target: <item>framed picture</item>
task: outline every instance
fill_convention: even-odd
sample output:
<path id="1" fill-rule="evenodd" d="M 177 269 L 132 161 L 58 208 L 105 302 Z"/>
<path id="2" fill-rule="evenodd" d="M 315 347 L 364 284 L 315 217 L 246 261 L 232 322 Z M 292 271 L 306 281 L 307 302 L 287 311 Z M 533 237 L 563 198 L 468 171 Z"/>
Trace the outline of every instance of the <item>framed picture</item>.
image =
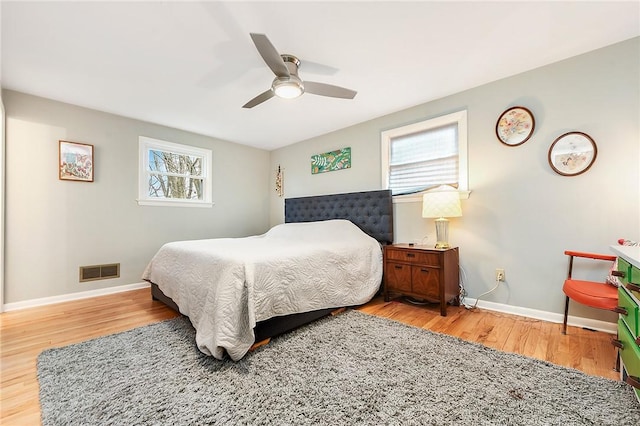
<path id="1" fill-rule="evenodd" d="M 313 155 L 311 157 L 311 173 L 315 174 L 351 168 L 351 147 L 347 147 L 339 150 Z"/>
<path id="2" fill-rule="evenodd" d="M 497 122 L 496 127 L 496 134 L 499 140 L 504 144 L 510 146 L 515 146 L 520 145 L 527 141 L 532 136 L 535 126 L 535 120 L 531 111 L 524 107 L 518 106 L 507 109 L 502 113 Z"/>
<path id="3" fill-rule="evenodd" d="M 89 182 L 93 182 L 94 170 L 93 145 L 59 140 L 59 180 L 65 180 Z"/>
<path id="4" fill-rule="evenodd" d="M 552 169 L 557 173 L 564 176 L 573 176 L 578 175 L 587 171 L 595 161 L 597 154 L 597 147 L 594 140 L 588 135 L 582 132 L 568 132 L 558 137 L 551 146 L 548 153 L 548 162 Z"/>

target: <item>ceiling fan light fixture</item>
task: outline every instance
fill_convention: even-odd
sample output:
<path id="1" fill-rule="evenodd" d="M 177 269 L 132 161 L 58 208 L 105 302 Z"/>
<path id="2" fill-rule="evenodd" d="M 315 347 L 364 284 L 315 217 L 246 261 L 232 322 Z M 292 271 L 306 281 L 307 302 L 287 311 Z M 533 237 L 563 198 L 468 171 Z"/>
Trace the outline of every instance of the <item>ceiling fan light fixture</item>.
<path id="1" fill-rule="evenodd" d="M 308 81 L 303 82 L 298 75 L 298 70 L 300 66 L 300 60 L 295 56 L 288 54 L 280 54 L 264 34 L 249 33 L 260 55 L 276 77 L 272 82 L 271 87 L 264 92 L 256 96 L 244 105 L 243 108 L 252 108 L 276 96 L 285 99 L 293 99 L 299 97 L 305 93 L 334 98 L 353 99 L 357 93 L 356 91 L 333 85 L 324 83 Z"/>
<path id="2" fill-rule="evenodd" d="M 302 95 L 304 91 L 304 88 L 301 82 L 293 78 L 285 80 L 276 79 L 273 83 L 272 87 L 275 95 L 281 98 L 288 99 L 293 99 L 298 97 Z"/>

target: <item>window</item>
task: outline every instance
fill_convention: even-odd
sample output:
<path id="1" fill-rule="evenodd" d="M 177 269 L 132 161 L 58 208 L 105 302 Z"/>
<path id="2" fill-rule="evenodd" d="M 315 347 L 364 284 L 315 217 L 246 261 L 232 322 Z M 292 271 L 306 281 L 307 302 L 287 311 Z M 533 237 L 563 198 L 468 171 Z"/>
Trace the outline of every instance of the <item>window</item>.
<path id="1" fill-rule="evenodd" d="M 391 189 L 395 201 L 417 201 L 422 200 L 416 194 L 446 183 L 459 189 L 462 198 L 468 198 L 467 153 L 467 111 L 462 111 L 381 132 L 382 186 L 386 189 Z"/>
<path id="2" fill-rule="evenodd" d="M 212 207 L 212 188 L 211 179 L 212 171 L 212 154 L 211 150 L 173 143 L 141 136 L 139 140 L 139 192 L 138 205 L 185 206 Z"/>

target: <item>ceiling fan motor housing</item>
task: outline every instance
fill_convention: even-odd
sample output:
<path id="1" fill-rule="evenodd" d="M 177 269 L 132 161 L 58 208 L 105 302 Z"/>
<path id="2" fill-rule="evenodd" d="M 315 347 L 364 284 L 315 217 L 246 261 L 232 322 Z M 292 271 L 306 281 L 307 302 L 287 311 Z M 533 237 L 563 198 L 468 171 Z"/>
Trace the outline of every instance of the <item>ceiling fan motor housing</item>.
<path id="1" fill-rule="evenodd" d="M 289 70 L 290 73 L 294 73 L 297 74 L 298 68 L 299 68 L 301 63 L 299 59 L 293 55 L 287 54 L 280 54 L 281 57 L 285 63 L 285 64 Z"/>
<path id="2" fill-rule="evenodd" d="M 304 93 L 304 86 L 302 81 L 298 76 L 298 68 L 300 65 L 299 59 L 293 55 L 283 54 L 281 56 L 290 74 L 287 78 L 286 76 L 276 77 L 272 83 L 272 89 L 276 95 L 276 96 L 287 99 L 292 99 L 298 97 Z"/>

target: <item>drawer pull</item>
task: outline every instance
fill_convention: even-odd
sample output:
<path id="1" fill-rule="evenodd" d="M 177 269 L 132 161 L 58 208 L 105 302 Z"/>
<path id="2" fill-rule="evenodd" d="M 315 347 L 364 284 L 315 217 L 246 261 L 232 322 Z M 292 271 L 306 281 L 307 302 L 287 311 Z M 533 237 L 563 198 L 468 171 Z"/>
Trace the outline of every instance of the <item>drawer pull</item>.
<path id="1" fill-rule="evenodd" d="M 406 253 L 406 256 L 409 258 L 415 258 L 415 254 L 413 253 Z"/>
<path id="2" fill-rule="evenodd" d="M 395 265 L 394 268 L 399 270 L 400 269 L 404 268 L 403 267 L 402 265 Z"/>
<path id="3" fill-rule="evenodd" d="M 625 380 L 626 383 L 637 389 L 640 389 L 640 377 L 632 376 L 629 375 Z"/>
<path id="4" fill-rule="evenodd" d="M 640 292 L 640 285 L 629 283 L 627 285 L 626 283 L 626 288 L 632 291 Z"/>
<path id="5" fill-rule="evenodd" d="M 615 271 L 615 270 L 611 272 L 611 275 L 618 277 L 624 278 L 626 274 L 625 271 Z"/>
<path id="6" fill-rule="evenodd" d="M 622 341 L 614 338 L 615 339 L 611 339 L 611 344 L 616 347 L 620 349 L 624 349 L 624 346 Z"/>
<path id="7" fill-rule="evenodd" d="M 617 307 L 613 309 L 613 311 L 619 314 L 621 314 L 625 316 L 628 316 L 628 312 L 626 308 L 619 306 L 617 306 Z"/>
<path id="8" fill-rule="evenodd" d="M 425 273 L 429 273 L 430 272 L 429 269 L 423 268 L 421 268 L 421 272 Z"/>

